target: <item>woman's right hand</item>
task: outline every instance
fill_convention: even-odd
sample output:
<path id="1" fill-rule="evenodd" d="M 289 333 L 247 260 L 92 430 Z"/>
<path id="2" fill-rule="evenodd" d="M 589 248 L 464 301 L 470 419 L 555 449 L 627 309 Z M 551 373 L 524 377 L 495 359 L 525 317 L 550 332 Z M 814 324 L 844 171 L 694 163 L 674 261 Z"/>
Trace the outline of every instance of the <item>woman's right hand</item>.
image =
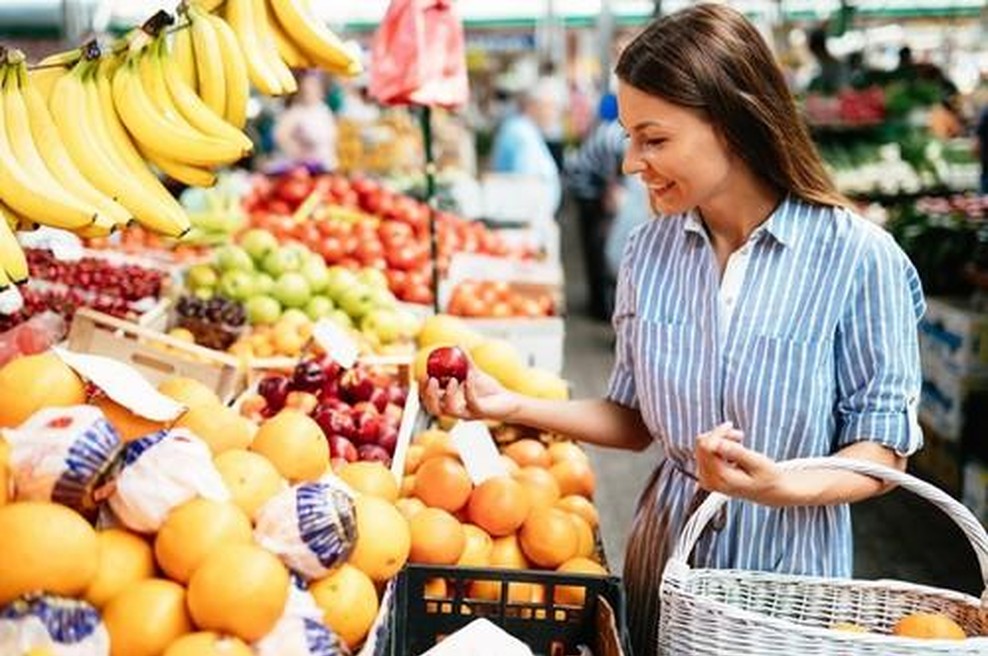
<path id="1" fill-rule="evenodd" d="M 445 389 L 441 388 L 437 378 L 425 378 L 419 381 L 419 391 L 422 402 L 427 411 L 434 416 L 449 416 L 465 419 L 485 419 L 502 420 L 510 418 L 517 413 L 521 402 L 521 396 L 504 388 L 496 379 L 482 371 L 471 362 L 468 371 L 467 378 L 462 385 L 454 379 L 450 381 Z"/>

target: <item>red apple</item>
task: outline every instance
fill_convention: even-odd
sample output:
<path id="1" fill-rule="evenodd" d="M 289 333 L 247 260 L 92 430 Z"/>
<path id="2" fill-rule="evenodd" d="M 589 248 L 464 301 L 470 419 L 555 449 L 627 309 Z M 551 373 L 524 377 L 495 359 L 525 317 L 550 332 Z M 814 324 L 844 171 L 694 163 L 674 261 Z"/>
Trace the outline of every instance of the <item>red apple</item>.
<path id="1" fill-rule="evenodd" d="M 438 347 L 429 354 L 427 361 L 427 373 L 429 377 L 437 379 L 441 388 L 446 388 L 451 381 L 455 380 L 461 383 L 466 381 L 469 363 L 466 353 L 457 346 L 451 347 Z"/>
<path id="2" fill-rule="evenodd" d="M 360 414 L 356 422 L 357 428 L 354 438 L 360 444 L 376 443 L 385 424 L 381 416 L 377 414 L 365 413 Z"/>
<path id="3" fill-rule="evenodd" d="M 330 450 L 331 458 L 341 458 L 349 462 L 355 462 L 358 458 L 358 451 L 354 444 L 345 437 L 338 435 L 331 435 L 328 439 L 328 443 Z"/>
<path id="4" fill-rule="evenodd" d="M 393 455 L 398 441 L 398 432 L 397 428 L 390 426 L 385 426 L 382 430 L 380 436 L 378 437 L 377 444 L 386 450 L 388 453 Z"/>
<path id="5" fill-rule="evenodd" d="M 341 397 L 345 400 L 351 403 L 365 402 L 369 400 L 375 388 L 373 381 L 362 371 L 358 369 L 353 369 L 345 373 L 340 380 L 340 385 Z"/>
<path id="6" fill-rule="evenodd" d="M 389 394 L 387 390 L 383 388 L 375 388 L 370 397 L 369 402 L 374 405 L 378 412 L 384 413 L 389 403 Z"/>
<path id="7" fill-rule="evenodd" d="M 358 451 L 359 459 L 365 461 L 373 461 L 382 462 L 386 466 L 390 466 L 391 462 L 391 457 L 385 449 L 378 445 L 374 444 L 366 444 L 359 447 Z"/>

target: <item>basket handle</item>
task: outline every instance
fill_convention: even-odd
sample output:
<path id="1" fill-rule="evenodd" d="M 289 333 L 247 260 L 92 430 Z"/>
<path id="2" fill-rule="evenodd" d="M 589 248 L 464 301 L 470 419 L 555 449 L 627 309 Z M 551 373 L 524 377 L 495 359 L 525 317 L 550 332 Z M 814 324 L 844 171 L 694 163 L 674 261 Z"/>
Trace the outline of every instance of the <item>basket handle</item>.
<path id="1" fill-rule="evenodd" d="M 777 464 L 782 471 L 801 471 L 811 469 L 826 469 L 848 471 L 861 474 L 899 486 L 927 500 L 946 514 L 955 522 L 969 540 L 977 557 L 986 591 L 985 599 L 988 600 L 988 534 L 978 519 L 963 505 L 938 488 L 906 473 L 865 460 L 837 457 L 821 457 L 789 460 Z M 714 491 L 705 499 L 686 523 L 670 557 L 670 564 L 676 561 L 676 566 L 688 568 L 688 559 L 705 528 L 731 497 Z"/>

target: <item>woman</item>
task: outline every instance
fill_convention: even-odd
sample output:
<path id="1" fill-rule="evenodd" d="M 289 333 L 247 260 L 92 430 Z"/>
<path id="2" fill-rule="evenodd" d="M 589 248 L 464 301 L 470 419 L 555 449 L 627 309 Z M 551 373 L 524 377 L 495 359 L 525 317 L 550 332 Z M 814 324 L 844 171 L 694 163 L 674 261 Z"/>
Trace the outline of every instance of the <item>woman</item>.
<path id="1" fill-rule="evenodd" d="M 275 143 L 282 158 L 290 164 L 305 164 L 322 170 L 331 171 L 337 167 L 337 128 L 334 116 L 325 101 L 325 92 L 321 74 L 314 72 L 306 72 L 301 74 L 298 84 L 298 92 L 289 100 L 287 109 L 279 117 L 274 133 Z"/>
<path id="2" fill-rule="evenodd" d="M 921 382 L 916 327 L 925 305 L 914 268 L 888 235 L 845 208 L 810 141 L 772 55 L 756 30 L 738 12 L 722 5 L 698 5 L 655 21 L 624 51 L 618 63 L 620 118 L 630 138 L 623 169 L 642 178 L 659 218 L 646 222 L 631 235 L 621 264 L 613 322 L 617 335 L 616 359 L 606 399 L 553 402 L 516 396 L 473 367 L 462 390 L 455 382 L 440 391 L 436 380 L 422 381 L 426 407 L 439 414 L 501 419 L 568 434 L 598 445 L 639 450 L 658 439 L 665 454 L 642 495 L 629 542 L 624 573 L 635 656 L 655 654 L 661 573 L 671 547 L 692 510 L 709 490 L 736 497 L 701 540 L 692 557 L 698 566 L 846 577 L 853 573 L 849 504 L 884 492 L 883 483 L 860 475 L 834 472 L 783 473 L 775 462 L 802 457 L 834 455 L 864 459 L 899 469 L 922 443 L 914 412 Z"/>

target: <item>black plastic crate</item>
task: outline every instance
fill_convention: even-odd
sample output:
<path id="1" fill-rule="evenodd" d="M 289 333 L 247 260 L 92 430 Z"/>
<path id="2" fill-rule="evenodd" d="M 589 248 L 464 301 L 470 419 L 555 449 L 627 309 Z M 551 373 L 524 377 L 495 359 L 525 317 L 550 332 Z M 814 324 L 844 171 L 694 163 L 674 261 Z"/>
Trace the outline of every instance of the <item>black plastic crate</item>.
<path id="1" fill-rule="evenodd" d="M 537 656 L 579 656 L 581 644 L 590 647 L 595 656 L 608 656 L 615 653 L 618 643 L 625 656 L 632 656 L 625 621 L 625 601 L 620 578 L 602 577 L 546 571 L 409 565 L 398 575 L 392 603 L 390 654 L 394 656 L 416 656 L 435 646 L 440 640 L 480 617 L 485 618 L 528 645 Z M 596 645 L 609 639 L 598 629 L 598 599 L 605 599 L 614 613 L 616 632 L 611 638 L 616 644 L 608 651 Z M 544 601 L 524 603 L 508 601 L 509 586 L 512 582 L 544 585 Z M 469 586 L 474 581 L 501 582 L 500 599 L 496 601 L 469 598 Z M 584 590 L 583 606 L 555 604 L 553 600 L 557 586 L 569 586 Z M 437 577 L 446 580 L 446 596 L 438 597 L 426 595 L 426 584 Z"/>

